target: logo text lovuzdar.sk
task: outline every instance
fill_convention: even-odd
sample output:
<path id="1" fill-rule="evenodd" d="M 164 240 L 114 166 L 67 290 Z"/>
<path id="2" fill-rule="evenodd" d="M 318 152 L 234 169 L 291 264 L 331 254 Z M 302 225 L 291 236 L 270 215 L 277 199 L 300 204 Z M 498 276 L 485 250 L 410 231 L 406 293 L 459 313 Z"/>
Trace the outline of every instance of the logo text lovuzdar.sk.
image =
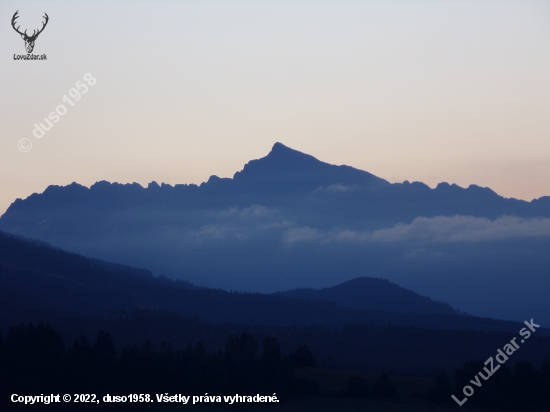
<path id="1" fill-rule="evenodd" d="M 20 31 L 20 27 L 19 24 L 16 28 L 17 21 L 16 21 L 19 17 L 17 10 L 13 15 L 11 23 L 14 30 L 19 34 L 20 34 L 25 43 L 25 46 L 27 53 L 26 55 L 18 55 L 14 54 L 14 60 L 47 60 L 46 54 L 38 55 L 32 54 L 35 44 L 37 38 L 47 25 L 49 20 L 49 16 L 45 12 L 43 17 L 45 20 L 41 29 L 33 30 L 32 36 L 27 33 L 27 28 L 24 32 Z"/>

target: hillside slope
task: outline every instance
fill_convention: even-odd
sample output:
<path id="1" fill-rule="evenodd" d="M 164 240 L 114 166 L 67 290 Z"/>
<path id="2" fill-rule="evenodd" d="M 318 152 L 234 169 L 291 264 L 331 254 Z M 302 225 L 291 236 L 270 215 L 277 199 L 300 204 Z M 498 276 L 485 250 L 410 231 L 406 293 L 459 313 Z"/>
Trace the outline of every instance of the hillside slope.
<path id="1" fill-rule="evenodd" d="M 351 324 L 401 325 L 438 329 L 448 329 L 516 332 L 522 324 L 468 316 L 439 313 L 426 314 L 385 312 L 381 310 L 366 310 L 339 308 L 332 302 L 321 301 L 317 302 L 278 296 L 244 293 L 232 293 L 220 290 L 194 288 L 190 284 L 151 277 L 147 271 L 117 266 L 109 267 L 108 262 L 100 262 L 58 249 L 26 241 L 0 232 L 0 322 L 2 327 L 23 322 L 48 322 L 53 320 L 80 319 L 92 316 L 109 315 L 116 311 L 144 309 L 173 311 L 190 318 L 199 317 L 203 322 L 219 323 L 273 325 L 314 325 L 336 327 Z M 389 302 L 396 306 L 400 296 L 389 297 Z"/>
<path id="2" fill-rule="evenodd" d="M 411 313 L 432 313 L 453 314 L 457 312 L 447 303 L 438 302 L 401 287 L 385 279 L 362 277 L 347 281 L 341 284 L 318 290 L 305 288 L 276 293 L 275 295 L 298 299 L 317 301 L 323 300 L 333 302 L 339 307 L 356 309 Z"/>

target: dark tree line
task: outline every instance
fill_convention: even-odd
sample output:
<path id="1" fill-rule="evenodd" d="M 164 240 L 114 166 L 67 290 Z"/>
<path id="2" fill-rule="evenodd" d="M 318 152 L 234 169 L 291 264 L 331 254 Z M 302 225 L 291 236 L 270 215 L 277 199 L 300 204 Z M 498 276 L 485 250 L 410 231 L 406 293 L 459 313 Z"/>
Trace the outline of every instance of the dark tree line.
<path id="1" fill-rule="evenodd" d="M 0 387 L 2 402 L 6 407 L 14 407 L 9 398 L 13 392 L 23 395 L 92 393 L 97 395 L 152 394 L 158 394 L 211 395 L 271 395 L 276 392 L 278 399 L 315 391 L 315 386 L 294 378 L 293 366 L 315 366 L 315 361 L 307 346 L 303 345 L 287 356 L 282 353 L 277 338 L 268 335 L 259 343 L 253 335 L 246 333 L 237 336 L 229 335 L 224 350 L 208 352 L 201 341 L 182 350 L 174 350 L 170 344 L 162 342 L 159 348 L 154 348 L 150 342 L 124 349 L 118 354 L 109 332 L 100 331 L 94 343 L 88 342 L 83 335 L 76 339 L 67 351 L 59 334 L 50 327 L 41 325 L 11 327 L 4 341 L 0 335 Z M 34 409 L 41 406 L 33 405 Z"/>
<path id="2" fill-rule="evenodd" d="M 511 367 L 503 364 L 491 375 L 491 367 L 486 365 L 481 361 L 466 361 L 462 367 L 455 370 L 455 381 L 453 385 L 448 374 L 441 370 L 436 376 L 436 387 L 427 395 L 428 399 L 440 403 L 455 403 L 450 396 L 454 395 L 461 402 L 464 398 L 463 388 L 468 385 L 474 389 L 474 393 L 469 397 L 465 404 L 505 411 L 550 411 L 550 360 L 545 361 L 538 370 L 529 361 L 519 360 Z M 480 372 L 487 380 L 478 377 Z M 481 386 L 475 385 L 472 380 L 481 384 Z M 499 364 L 495 361 L 494 368 Z"/>
<path id="3" fill-rule="evenodd" d="M 388 374 L 384 373 L 375 381 L 372 389 L 368 387 L 363 378 L 356 375 L 349 378 L 344 389 L 343 394 L 345 397 L 356 398 L 364 398 L 387 399 L 396 397 L 396 387 L 389 379 Z"/>
<path id="4" fill-rule="evenodd" d="M 297 326 L 281 327 L 258 324 L 209 324 L 198 319 L 188 318 L 174 312 L 141 309 L 132 311 L 113 311 L 110 316 L 56 322 L 52 325 L 61 335 L 67 347 L 71 346 L 74 336 L 83 334 L 93 342 L 99 330 L 109 330 L 116 338 L 116 349 L 120 352 L 124 346 L 130 348 L 137 342 L 149 340 L 159 347 L 162 340 L 172 343 L 175 349 L 183 350 L 187 342 L 197 343 L 201 341 L 212 350 L 224 349 L 227 335 L 246 332 L 258 338 L 271 334 L 277 336 L 283 352 L 290 353 L 306 342 L 317 361 L 319 367 L 352 371 L 358 373 L 366 372 L 379 374 L 390 371 L 398 375 L 432 378 L 439 369 L 454 370 L 462 366 L 464 360 L 481 358 L 491 352 L 510 336 L 506 333 L 484 333 L 473 331 L 431 330 L 398 326 L 366 325 L 350 325 L 339 328 L 328 328 L 317 326 Z M 550 338 L 542 336 L 531 336 L 528 345 L 522 347 L 521 357 L 539 367 L 545 359 L 549 359 Z"/>

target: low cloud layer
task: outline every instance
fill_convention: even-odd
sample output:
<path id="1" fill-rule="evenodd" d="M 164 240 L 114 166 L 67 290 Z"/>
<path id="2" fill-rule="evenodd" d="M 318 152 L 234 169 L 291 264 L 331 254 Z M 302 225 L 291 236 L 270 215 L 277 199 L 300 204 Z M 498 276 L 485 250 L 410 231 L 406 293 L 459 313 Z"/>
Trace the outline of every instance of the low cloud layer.
<path id="1" fill-rule="evenodd" d="M 521 238 L 540 237 L 550 237 L 550 218 L 536 218 L 528 219 L 509 216 L 505 216 L 492 220 L 467 216 L 456 216 L 448 217 L 440 216 L 432 218 L 417 217 L 411 224 L 399 224 L 393 227 L 370 232 L 363 232 L 351 230 L 344 230 L 322 231 L 314 228 L 306 227 L 291 228 L 284 233 L 285 243 L 308 242 L 314 241 L 323 243 L 338 242 L 378 242 L 385 243 L 414 241 L 419 242 L 470 242 L 493 241 Z"/>
<path id="2" fill-rule="evenodd" d="M 125 238 L 124 242 L 129 247 L 138 247 L 144 240 L 147 248 L 155 243 L 178 248 L 189 246 L 199 247 L 232 243 L 236 246 L 242 242 L 253 244 L 264 243 L 276 247 L 282 244 L 288 246 L 303 244 L 316 245 L 377 244 L 382 245 L 412 242 L 421 244 L 486 242 L 519 239 L 550 238 L 550 218 L 521 218 L 513 216 L 503 216 L 493 220 L 485 218 L 459 215 L 453 216 L 417 217 L 409 224 L 398 224 L 391 227 L 375 230 L 355 229 L 352 224 L 347 227 L 332 228 L 322 227 L 314 222 L 303 225 L 304 215 L 292 215 L 278 208 L 270 208 L 259 205 L 253 205 L 249 207 L 235 207 L 198 213 L 192 216 L 182 215 L 167 216 L 163 214 L 151 219 L 151 214 L 146 216 L 154 222 L 137 232 L 130 238 Z M 119 235 L 120 230 L 113 230 L 110 236 L 118 242 L 122 241 Z"/>
<path id="3" fill-rule="evenodd" d="M 315 190 L 315 192 L 323 192 L 338 193 L 342 193 L 351 191 L 356 189 L 360 187 L 360 186 L 356 184 L 352 185 L 345 185 L 338 183 L 337 184 L 333 184 L 328 186 L 329 187 L 320 187 Z"/>

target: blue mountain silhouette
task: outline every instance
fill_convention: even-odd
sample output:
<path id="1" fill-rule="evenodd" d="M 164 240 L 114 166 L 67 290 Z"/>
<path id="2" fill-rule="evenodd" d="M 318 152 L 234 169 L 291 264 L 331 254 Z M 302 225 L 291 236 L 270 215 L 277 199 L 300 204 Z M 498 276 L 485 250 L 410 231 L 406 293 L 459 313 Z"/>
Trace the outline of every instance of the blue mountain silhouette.
<path id="1" fill-rule="evenodd" d="M 89 188 L 75 183 L 63 187 L 50 185 L 43 193 L 16 200 L 0 219 L 0 230 L 44 241 L 73 252 L 124 264 L 149 268 L 155 273 L 186 280 L 200 286 L 249 291 L 270 292 L 300 288 L 324 288 L 360 277 L 385 278 L 437 301 L 445 301 L 472 314 L 518 320 L 535 317 L 550 326 L 550 307 L 544 291 L 550 289 L 550 254 L 550 196 L 528 201 L 501 197 L 490 189 L 473 185 L 465 188 L 443 182 L 433 189 L 420 182 L 391 183 L 370 173 L 347 166 L 335 166 L 276 142 L 268 156 L 249 162 L 231 178 L 210 177 L 208 181 L 198 185 L 151 183 L 146 187 L 136 184 L 97 182 Z"/>

